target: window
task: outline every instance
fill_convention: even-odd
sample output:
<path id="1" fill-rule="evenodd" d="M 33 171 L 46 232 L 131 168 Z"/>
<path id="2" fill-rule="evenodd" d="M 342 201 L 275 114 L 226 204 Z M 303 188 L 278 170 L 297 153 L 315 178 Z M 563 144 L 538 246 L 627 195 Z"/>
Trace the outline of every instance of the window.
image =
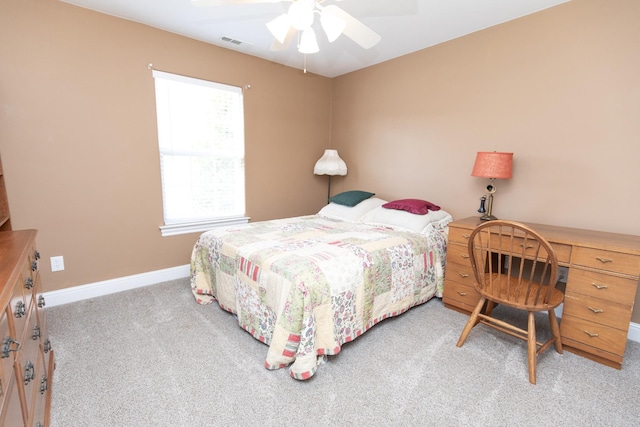
<path id="1" fill-rule="evenodd" d="M 163 198 L 164 226 L 160 227 L 163 236 L 208 230 L 218 225 L 246 223 L 245 209 L 244 138 L 243 98 L 241 88 L 167 73 L 154 70 L 159 147 Z"/>

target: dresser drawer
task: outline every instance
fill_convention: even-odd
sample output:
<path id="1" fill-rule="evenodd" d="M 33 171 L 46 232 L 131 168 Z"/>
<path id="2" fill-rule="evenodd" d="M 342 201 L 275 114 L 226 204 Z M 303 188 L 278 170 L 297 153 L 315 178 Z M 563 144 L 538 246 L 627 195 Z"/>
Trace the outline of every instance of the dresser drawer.
<path id="1" fill-rule="evenodd" d="M 573 254 L 571 260 L 572 265 L 577 265 L 595 268 L 634 276 L 638 277 L 640 270 L 640 256 L 632 254 L 615 252 L 589 248 L 581 247 L 574 247 Z"/>
<path id="2" fill-rule="evenodd" d="M 632 310 L 631 306 L 578 294 L 567 294 L 564 299 L 563 316 L 568 315 L 580 318 L 594 323 L 598 323 L 607 326 L 626 331 L 629 325 L 631 318 Z"/>
<path id="3" fill-rule="evenodd" d="M 590 270 L 584 270 L 574 267 L 569 270 L 567 289 L 567 294 L 571 294 L 576 293 L 590 296 L 627 305 L 634 302 L 638 280 L 634 279 L 604 274 Z"/>
<path id="4" fill-rule="evenodd" d="M 474 278 L 474 274 L 470 264 L 466 263 L 467 264 L 452 262 L 447 262 L 445 272 L 445 276 L 447 280 L 455 281 L 459 283 L 465 284 L 469 286 L 473 286 Z"/>
<path id="5" fill-rule="evenodd" d="M 573 341 L 623 357 L 626 345 L 627 337 L 627 332 L 582 319 L 572 316 L 563 314 L 560 325 L 561 336 Z"/>

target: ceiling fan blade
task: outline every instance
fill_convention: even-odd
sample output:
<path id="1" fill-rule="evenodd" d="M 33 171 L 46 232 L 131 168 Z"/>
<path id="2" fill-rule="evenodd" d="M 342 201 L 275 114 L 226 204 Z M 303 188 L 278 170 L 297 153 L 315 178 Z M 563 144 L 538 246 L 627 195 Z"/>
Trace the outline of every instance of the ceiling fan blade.
<path id="1" fill-rule="evenodd" d="M 381 40 L 381 36 L 379 35 L 361 22 L 337 6 L 333 5 L 328 5 L 323 8 L 323 12 L 333 15 L 343 20 L 346 24 L 344 29 L 343 34 L 351 39 L 365 49 L 368 49 L 374 46 Z"/>
<path id="2" fill-rule="evenodd" d="M 276 3 L 288 0 L 191 0 L 193 5 L 199 7 L 204 7 L 226 5 L 250 4 L 255 3 Z"/>
<path id="3" fill-rule="evenodd" d="M 283 42 L 281 44 L 276 38 L 273 42 L 270 48 L 271 51 L 282 51 L 287 49 L 295 35 L 296 35 L 297 31 L 294 27 L 290 27 L 288 32 Z"/>

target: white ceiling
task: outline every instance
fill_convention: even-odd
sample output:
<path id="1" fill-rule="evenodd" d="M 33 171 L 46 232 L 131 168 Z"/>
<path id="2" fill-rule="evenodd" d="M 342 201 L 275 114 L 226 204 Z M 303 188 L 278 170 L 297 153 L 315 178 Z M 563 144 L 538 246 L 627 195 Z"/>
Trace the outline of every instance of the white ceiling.
<path id="1" fill-rule="evenodd" d="M 382 36 L 381 42 L 367 51 L 343 35 L 330 44 L 320 29 L 317 33 L 320 52 L 306 56 L 306 71 L 329 77 L 334 77 L 397 57 L 563 3 L 570 0 L 324 0 L 322 5 L 335 4 Z M 191 0 L 61 0 L 68 3 L 147 25 L 300 69 L 305 69 L 305 57 L 296 50 L 296 43 L 292 43 L 286 51 L 270 52 L 273 37 L 264 24 L 285 12 L 289 2 L 243 4 L 223 6 L 196 7 L 191 4 Z M 243 42 L 239 45 L 223 41 L 223 37 Z"/>

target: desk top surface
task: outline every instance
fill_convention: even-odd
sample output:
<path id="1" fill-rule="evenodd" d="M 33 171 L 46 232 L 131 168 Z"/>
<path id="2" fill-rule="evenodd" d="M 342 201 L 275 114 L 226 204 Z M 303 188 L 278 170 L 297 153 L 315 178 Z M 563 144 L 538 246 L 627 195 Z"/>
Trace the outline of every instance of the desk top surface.
<path id="1" fill-rule="evenodd" d="M 549 242 L 563 244 L 595 248 L 640 255 L 640 236 L 622 234 L 550 225 L 525 222 L 520 222 L 535 230 L 546 238 Z M 449 227 L 459 227 L 471 229 L 484 222 L 478 217 L 470 217 L 457 220 L 449 224 Z"/>

